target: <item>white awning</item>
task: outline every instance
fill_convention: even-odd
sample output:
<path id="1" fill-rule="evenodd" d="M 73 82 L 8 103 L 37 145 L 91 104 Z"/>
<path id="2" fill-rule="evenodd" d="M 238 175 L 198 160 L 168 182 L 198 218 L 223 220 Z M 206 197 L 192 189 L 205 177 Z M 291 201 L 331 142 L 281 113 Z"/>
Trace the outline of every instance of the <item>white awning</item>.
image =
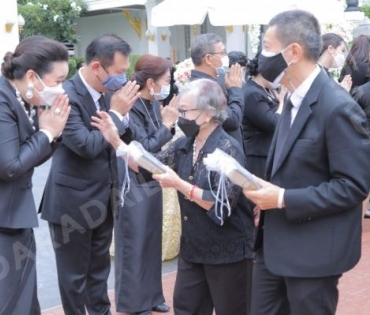
<path id="1" fill-rule="evenodd" d="M 191 25 L 202 24 L 207 14 L 212 25 L 219 26 L 235 25 L 258 24 L 267 24 L 273 16 L 281 12 L 293 9 L 300 9 L 308 11 L 314 14 L 321 23 L 339 23 L 344 20 L 344 10 L 343 3 L 339 0 L 258 0 L 260 1 L 252 0 L 165 0 L 153 8 L 151 14 L 151 25 L 158 27 L 177 25 Z"/>
<path id="2" fill-rule="evenodd" d="M 138 5 L 145 5 L 147 2 L 147 0 L 85 0 L 85 4 L 86 3 L 88 7 L 88 11 L 93 11 L 118 8 L 129 6 Z"/>

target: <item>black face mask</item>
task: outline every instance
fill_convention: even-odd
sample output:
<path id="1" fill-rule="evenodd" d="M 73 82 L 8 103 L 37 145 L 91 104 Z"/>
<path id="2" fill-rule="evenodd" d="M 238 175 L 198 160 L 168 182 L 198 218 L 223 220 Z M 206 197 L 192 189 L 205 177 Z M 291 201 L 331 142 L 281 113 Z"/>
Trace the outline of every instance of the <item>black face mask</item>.
<path id="1" fill-rule="evenodd" d="M 258 71 L 264 79 L 270 82 L 273 88 L 277 87 L 281 79 L 284 74 L 284 71 L 288 68 L 288 64 L 285 60 L 283 56 L 282 52 L 286 50 L 285 48 L 283 51 L 275 55 L 271 56 L 267 56 L 263 55 L 263 51 L 258 58 Z"/>
<path id="2" fill-rule="evenodd" d="M 196 123 L 196 120 L 191 120 L 181 117 L 179 117 L 177 123 L 180 129 L 182 130 L 186 137 L 196 137 L 198 134 L 201 126 Z"/>

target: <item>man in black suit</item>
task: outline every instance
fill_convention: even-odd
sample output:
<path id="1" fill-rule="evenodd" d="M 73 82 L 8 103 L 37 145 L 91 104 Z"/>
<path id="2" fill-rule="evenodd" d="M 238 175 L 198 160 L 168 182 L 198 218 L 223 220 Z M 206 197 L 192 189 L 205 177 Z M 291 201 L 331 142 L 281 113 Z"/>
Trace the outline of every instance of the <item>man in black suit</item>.
<path id="1" fill-rule="evenodd" d="M 311 315 L 335 314 L 338 298 L 338 281 L 342 274 L 352 268 L 360 260 L 362 215 L 361 204 L 368 194 L 370 181 L 370 140 L 365 128 L 366 118 L 360 107 L 352 100 L 348 93 L 322 71 L 317 64 L 322 45 L 319 23 L 313 15 L 305 11 L 293 10 L 279 14 L 271 20 L 263 42 L 264 49 L 259 60 L 259 71 L 266 80 L 275 83 L 281 82 L 290 92 L 273 139 L 267 162 L 267 178 L 271 183 L 261 181 L 263 189 L 244 193 L 262 210 L 258 238 L 256 246 L 258 250 L 253 281 L 252 315 L 288 314 Z"/>
<path id="2" fill-rule="evenodd" d="M 242 131 L 241 126 L 244 108 L 244 100 L 243 93 L 241 89 L 243 72 L 240 65 L 234 65 L 230 67 L 229 72 L 225 74 L 226 68 L 229 68 L 229 61 L 226 49 L 220 37 L 211 33 L 202 34 L 195 38 L 191 47 L 191 57 L 195 68 L 191 72 L 190 81 L 204 78 L 218 81 L 224 92 L 227 98 L 227 118 L 223 124 L 223 128 L 226 132 L 237 140 L 242 147 Z"/>
<path id="3" fill-rule="evenodd" d="M 56 257 L 60 293 L 65 314 L 85 314 L 85 308 L 92 314 L 110 314 L 110 304 L 107 292 L 107 280 L 110 269 L 109 247 L 111 243 L 114 213 L 119 200 L 117 162 L 114 151 L 104 139 L 100 131 L 91 126 L 91 117 L 98 111 L 108 111 L 122 137 L 130 137 L 131 129 L 127 114 L 138 96 L 138 85 L 134 82 L 126 83 L 125 73 L 129 67 L 130 46 L 116 35 L 111 34 L 100 37 L 92 41 L 86 50 L 86 67 L 81 68 L 75 76 L 63 85 L 70 99 L 71 111 L 66 127 L 63 132 L 63 141 L 54 156 L 40 209 L 42 213 L 42 218 L 48 221 Z M 110 99 L 105 93 L 115 92 Z"/>

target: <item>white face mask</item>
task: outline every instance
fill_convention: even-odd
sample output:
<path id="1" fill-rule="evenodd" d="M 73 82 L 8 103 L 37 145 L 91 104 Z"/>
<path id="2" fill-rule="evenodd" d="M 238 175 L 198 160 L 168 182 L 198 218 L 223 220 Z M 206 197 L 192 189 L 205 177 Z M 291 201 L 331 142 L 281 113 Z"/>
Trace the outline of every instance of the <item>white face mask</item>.
<path id="1" fill-rule="evenodd" d="M 51 106 L 54 102 L 57 97 L 64 94 L 65 90 L 63 89 L 62 84 L 52 87 L 47 86 L 41 79 L 38 74 L 36 74 L 38 79 L 42 84 L 44 88 L 42 91 L 37 91 L 39 90 L 35 89 L 36 91 L 39 95 L 41 99 L 44 103 L 43 105 L 46 105 Z"/>
<path id="2" fill-rule="evenodd" d="M 154 89 L 152 88 L 150 88 L 150 94 L 155 97 L 154 98 L 155 100 L 160 101 L 165 99 L 169 96 L 170 92 L 170 88 L 171 88 L 170 84 L 164 85 L 159 84 L 161 85 L 161 91 L 158 93 L 154 92 Z"/>
<path id="3" fill-rule="evenodd" d="M 229 67 L 229 59 L 228 55 L 226 55 L 221 58 L 221 63 L 222 63 L 221 67 L 215 67 L 211 64 L 212 67 L 216 70 L 217 76 L 222 75 L 224 75 L 226 73 L 226 69 L 230 68 Z"/>
<path id="4" fill-rule="evenodd" d="M 226 55 L 221 58 L 222 66 L 222 67 L 227 68 L 229 68 L 229 59 L 228 55 Z"/>
<path id="5" fill-rule="evenodd" d="M 333 56 L 334 59 L 332 64 L 332 68 L 340 68 L 344 65 L 345 61 L 345 57 L 343 53 L 338 53 L 337 51 L 337 54 Z"/>

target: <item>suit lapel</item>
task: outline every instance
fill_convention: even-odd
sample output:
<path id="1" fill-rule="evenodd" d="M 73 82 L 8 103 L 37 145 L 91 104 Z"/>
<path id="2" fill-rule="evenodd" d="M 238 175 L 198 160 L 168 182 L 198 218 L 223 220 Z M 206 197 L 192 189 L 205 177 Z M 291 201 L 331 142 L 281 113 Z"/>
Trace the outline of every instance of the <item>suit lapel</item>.
<path id="1" fill-rule="evenodd" d="M 82 81 L 78 72 L 73 76 L 71 80 L 72 82 L 75 86 L 76 92 L 80 99 L 80 104 L 83 104 L 83 108 L 88 112 L 89 116 L 97 115 L 96 114 L 97 109 L 94 101 L 91 95 Z"/>
<path id="2" fill-rule="evenodd" d="M 293 123 L 288 135 L 287 140 L 283 148 L 281 153 L 280 158 L 277 162 L 278 163 L 275 169 L 275 172 L 271 174 L 271 178 L 277 172 L 287 157 L 310 117 L 312 113 L 311 106 L 317 102 L 320 91 L 325 82 L 330 79 L 322 70 L 314 81 L 309 90 L 304 98 L 296 116 Z M 268 169 L 271 171 L 276 142 L 277 132 L 275 132 L 273 143 L 274 147 L 272 148 L 274 151 L 270 151 L 268 163 Z"/>

